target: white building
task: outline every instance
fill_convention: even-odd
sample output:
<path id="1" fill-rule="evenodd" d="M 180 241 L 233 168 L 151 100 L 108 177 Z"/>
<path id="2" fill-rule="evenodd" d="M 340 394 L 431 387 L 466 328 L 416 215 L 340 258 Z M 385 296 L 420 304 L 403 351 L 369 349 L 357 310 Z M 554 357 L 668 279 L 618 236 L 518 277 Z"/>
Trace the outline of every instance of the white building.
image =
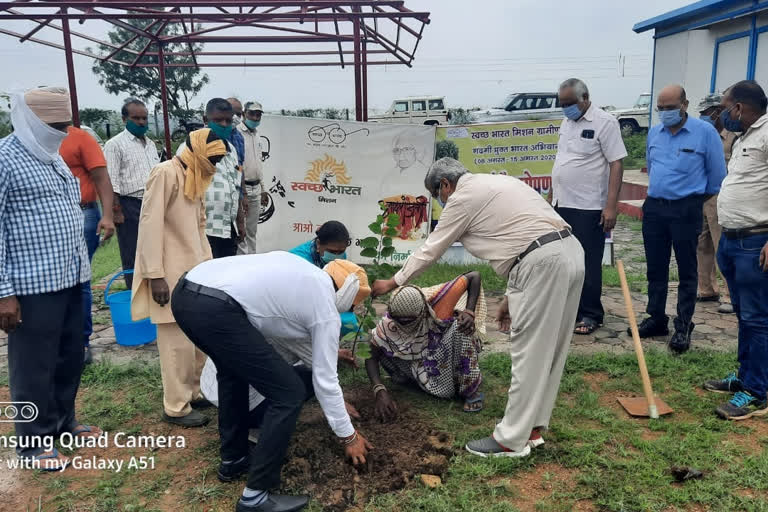
<path id="1" fill-rule="evenodd" d="M 637 33 L 654 30 L 654 58 L 653 62 L 651 124 L 656 124 L 655 102 L 659 91 L 665 86 L 671 84 L 681 84 L 686 90 L 690 103 L 689 112 L 697 116 L 696 108 L 703 97 L 712 92 L 722 92 L 732 84 L 745 79 L 754 79 L 768 92 L 768 3 L 764 0 L 703 0 L 638 23 L 632 29 Z"/>

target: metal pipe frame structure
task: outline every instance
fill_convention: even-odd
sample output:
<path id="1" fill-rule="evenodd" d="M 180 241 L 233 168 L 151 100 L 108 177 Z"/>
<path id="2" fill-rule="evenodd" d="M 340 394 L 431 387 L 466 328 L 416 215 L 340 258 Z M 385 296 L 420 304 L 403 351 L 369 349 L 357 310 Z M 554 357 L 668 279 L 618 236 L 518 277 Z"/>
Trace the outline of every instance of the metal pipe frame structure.
<path id="1" fill-rule="evenodd" d="M 0 33 L 17 38 L 21 43 L 29 42 L 64 50 L 74 123 L 80 125 L 73 54 L 134 68 L 157 68 L 161 84 L 160 97 L 163 113 L 166 152 L 171 153 L 166 75 L 169 69 L 180 67 L 339 67 L 343 69 L 353 61 L 356 121 L 368 120 L 368 66 L 401 65 L 411 67 L 425 27 L 430 21 L 430 12 L 416 12 L 406 8 L 404 0 L 150 0 L 141 2 L 130 0 L 0 0 Z M 80 25 L 97 20 L 124 30 L 130 35 L 121 41 L 104 40 L 69 28 L 73 20 Z M 311 44 L 311 50 L 272 51 L 272 49 L 227 51 L 203 50 L 202 44 Z M 31 22 L 35 25 L 23 32 L 8 26 L 21 21 Z M 74 43 L 95 43 L 99 48 L 76 47 Z M 51 41 L 50 34 L 61 32 L 61 39 Z"/>

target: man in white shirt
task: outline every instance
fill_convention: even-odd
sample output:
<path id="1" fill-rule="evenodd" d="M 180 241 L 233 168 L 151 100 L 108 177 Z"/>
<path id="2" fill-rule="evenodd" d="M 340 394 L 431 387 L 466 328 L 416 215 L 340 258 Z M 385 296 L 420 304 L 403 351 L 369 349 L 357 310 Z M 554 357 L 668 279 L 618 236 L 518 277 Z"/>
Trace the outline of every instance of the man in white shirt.
<path id="1" fill-rule="evenodd" d="M 585 255 L 585 277 L 577 315 L 576 334 L 590 334 L 603 323 L 604 311 L 601 302 L 602 280 L 602 261 L 605 243 L 605 234 L 611 231 L 616 224 L 618 199 L 623 177 L 622 159 L 627 156 L 617 119 L 612 115 L 594 106 L 589 99 L 589 92 L 585 83 L 578 79 L 573 78 L 563 82 L 559 89 L 559 99 L 566 118 L 561 125 L 557 156 L 552 172 L 552 192 L 547 198 L 560 216 L 571 226 L 573 233 L 582 245 Z"/>
<path id="2" fill-rule="evenodd" d="M 715 413 L 723 419 L 738 420 L 768 414 L 766 395 L 768 391 L 768 284 L 768 99 L 762 87 L 755 81 L 746 80 L 737 83 L 725 91 L 722 104 L 724 109 L 720 116 L 725 129 L 741 134 L 733 146 L 728 166 L 728 173 L 722 183 L 717 204 L 717 213 L 722 232 L 717 253 L 717 263 L 727 282 L 733 307 L 738 319 L 738 371 L 721 380 L 710 381 L 704 384 L 706 390 L 722 393 L 734 393 L 730 401 L 716 408 Z"/>
<path id="3" fill-rule="evenodd" d="M 235 429 L 237 434 L 222 440 L 221 452 L 222 466 L 228 465 L 227 475 L 234 476 L 248 470 L 248 385 L 252 386 L 269 401 L 256 450 L 251 462 L 247 484 L 237 506 L 237 511 L 298 510 L 307 504 L 308 497 L 270 494 L 269 490 L 279 484 L 281 468 L 295 424 L 306 395 L 305 386 L 290 364 L 299 360 L 312 369 L 312 382 L 316 396 L 332 429 L 354 464 L 364 463 L 370 444 L 353 426 L 346 410 L 337 372 L 340 321 L 339 312 L 349 310 L 367 297 L 357 273 L 346 271 L 350 262 L 333 262 L 323 271 L 299 257 L 284 251 L 209 260 L 195 267 L 176 285 L 171 302 L 175 319 L 187 336 L 212 359 L 218 370 L 220 429 Z"/>
<path id="4" fill-rule="evenodd" d="M 508 278 L 507 293 L 497 315 L 501 329 L 511 331 L 512 377 L 505 414 L 491 436 L 469 442 L 466 447 L 471 453 L 486 457 L 495 456 L 523 457 L 530 454 L 529 440 L 539 439 L 538 430 L 548 427 L 572 336 L 584 274 L 584 253 L 577 239 L 571 235 L 570 227 L 535 190 L 516 178 L 498 175 L 470 174 L 459 161 L 447 157 L 436 160 L 424 179 L 425 187 L 444 209 L 436 228 L 422 245 L 408 259 L 392 280 L 377 280 L 373 286 L 373 295 L 381 295 L 407 283 L 436 262 L 455 241 L 460 241 L 468 252 L 481 259 L 488 260 L 498 275 Z"/>
<path id="5" fill-rule="evenodd" d="M 114 217 L 123 270 L 133 269 L 138 235 L 138 227 L 143 195 L 150 172 L 160 161 L 156 146 L 152 140 L 146 137 L 148 112 L 144 103 L 137 99 L 129 99 L 124 104 L 121 111 L 125 129 L 107 142 L 104 147 L 107 169 L 115 194 L 113 203 Z M 132 289 L 132 274 L 125 274 L 125 279 L 128 290 Z"/>
<path id="6" fill-rule="evenodd" d="M 244 120 L 234 128 L 243 136 L 245 151 L 243 167 L 244 181 L 248 204 L 245 226 L 245 237 L 238 246 L 238 254 L 256 254 L 256 239 L 261 207 L 266 204 L 267 196 L 263 186 L 263 170 L 264 164 L 262 158 L 261 137 L 258 131 L 263 112 L 262 104 L 254 100 L 245 103 Z"/>

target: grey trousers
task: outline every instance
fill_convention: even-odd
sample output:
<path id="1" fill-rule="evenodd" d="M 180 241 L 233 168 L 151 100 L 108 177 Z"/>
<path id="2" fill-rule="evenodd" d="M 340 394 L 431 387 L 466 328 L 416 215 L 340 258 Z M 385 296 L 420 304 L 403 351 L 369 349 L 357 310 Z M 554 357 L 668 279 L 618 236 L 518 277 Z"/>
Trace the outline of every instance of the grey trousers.
<path id="1" fill-rule="evenodd" d="M 246 234 L 244 240 L 238 244 L 237 254 L 256 254 L 256 249 L 257 231 L 259 222 L 259 218 L 261 211 L 261 198 L 262 188 L 260 184 L 255 186 L 245 185 L 248 201 L 248 214 L 246 218 Z"/>
<path id="2" fill-rule="evenodd" d="M 533 427 L 548 427 L 573 333 L 584 277 L 584 253 L 578 240 L 573 236 L 544 245 L 532 252 L 510 271 L 507 293 L 511 323 L 511 380 L 504 417 L 494 430 L 493 436 L 497 442 L 513 451 L 523 451 Z"/>

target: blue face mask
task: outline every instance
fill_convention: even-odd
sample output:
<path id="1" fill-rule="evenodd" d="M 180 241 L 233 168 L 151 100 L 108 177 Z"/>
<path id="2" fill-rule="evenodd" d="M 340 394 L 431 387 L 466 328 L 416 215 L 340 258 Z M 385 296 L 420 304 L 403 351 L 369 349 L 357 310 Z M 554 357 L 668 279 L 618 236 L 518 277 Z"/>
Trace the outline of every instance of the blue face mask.
<path id="1" fill-rule="evenodd" d="M 583 115 L 577 104 L 574 104 L 567 107 L 564 107 L 563 110 L 564 115 L 569 119 L 575 121 L 579 119 Z"/>
<path id="2" fill-rule="evenodd" d="M 321 258 L 326 264 L 331 262 L 337 259 L 346 259 L 347 257 L 346 252 L 345 252 L 340 255 L 335 254 L 330 252 L 331 251 L 324 251 L 323 256 L 322 254 Z"/>
<path id="3" fill-rule="evenodd" d="M 711 116 L 707 115 L 701 115 L 699 119 L 710 124 L 713 126 L 715 126 L 715 121 Z"/>
<path id="4" fill-rule="evenodd" d="M 680 124 L 682 120 L 682 115 L 680 110 L 674 110 L 672 111 L 660 111 L 658 112 L 660 120 L 665 127 L 670 127 L 675 126 Z"/>
<path id="5" fill-rule="evenodd" d="M 249 119 L 245 119 L 244 123 L 250 130 L 254 130 L 255 129 L 260 125 L 260 121 L 254 121 Z"/>
<path id="6" fill-rule="evenodd" d="M 443 208 L 445 207 L 446 203 L 446 202 L 442 200 L 440 196 L 438 195 L 435 199 L 440 207 Z"/>
<path id="7" fill-rule="evenodd" d="M 743 132 L 743 127 L 741 119 L 733 119 L 730 114 L 730 110 L 726 110 L 721 113 L 720 118 L 722 122 L 725 129 L 732 132 Z"/>

